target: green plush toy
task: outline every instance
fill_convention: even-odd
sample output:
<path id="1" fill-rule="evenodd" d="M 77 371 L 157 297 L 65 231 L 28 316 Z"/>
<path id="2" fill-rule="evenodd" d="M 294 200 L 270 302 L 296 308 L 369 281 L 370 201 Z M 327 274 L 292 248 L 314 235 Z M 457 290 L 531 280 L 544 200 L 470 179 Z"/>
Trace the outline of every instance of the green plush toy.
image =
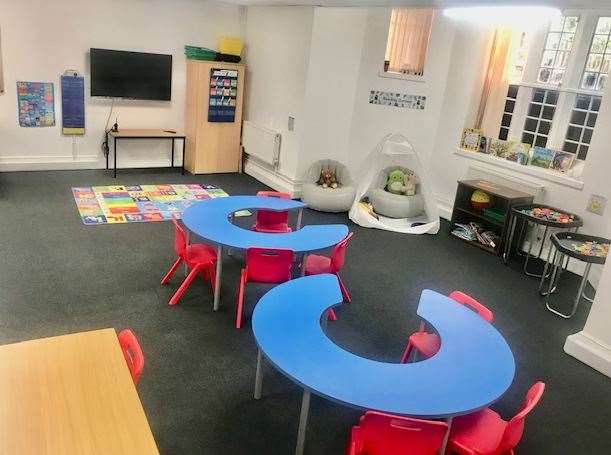
<path id="1" fill-rule="evenodd" d="M 405 194 L 406 190 L 405 184 L 406 178 L 406 173 L 400 169 L 396 169 L 388 173 L 386 185 L 386 190 L 391 193 L 396 194 Z"/>

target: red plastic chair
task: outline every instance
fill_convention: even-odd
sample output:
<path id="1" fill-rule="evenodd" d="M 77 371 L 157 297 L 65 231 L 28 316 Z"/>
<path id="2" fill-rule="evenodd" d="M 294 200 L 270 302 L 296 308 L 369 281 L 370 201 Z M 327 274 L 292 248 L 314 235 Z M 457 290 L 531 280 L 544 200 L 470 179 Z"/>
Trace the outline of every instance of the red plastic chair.
<path id="1" fill-rule="evenodd" d="M 236 319 L 236 328 L 241 328 L 244 295 L 245 287 L 248 282 L 267 283 L 273 283 L 277 284 L 282 283 L 291 279 L 291 270 L 293 259 L 293 251 L 282 249 L 247 248 L 245 261 L 246 265 L 241 271 L 238 293 Z"/>
<path id="2" fill-rule="evenodd" d="M 257 210 L 256 221 L 252 228 L 257 232 L 274 233 L 287 233 L 292 231 L 291 227 L 288 226 L 288 211 L 283 211 Z M 256 196 L 271 197 L 275 197 L 283 199 L 291 199 L 291 195 L 287 193 L 270 191 L 259 191 Z"/>
<path id="3" fill-rule="evenodd" d="M 335 246 L 330 257 L 319 255 L 308 255 L 305 262 L 305 275 L 313 275 L 325 273 L 336 274 L 345 301 L 351 302 L 350 296 L 339 274 L 339 273 L 345 262 L 345 257 L 348 244 L 353 236 L 353 232 L 349 232 L 347 236 Z"/>
<path id="4" fill-rule="evenodd" d="M 215 286 L 216 272 L 215 268 L 217 257 L 215 249 L 209 245 L 201 244 L 193 244 L 187 245 L 185 232 L 176 220 L 172 219 L 175 229 L 175 237 L 174 248 L 177 256 L 176 260 L 167 273 L 161 280 L 162 285 L 166 285 L 181 263 L 185 262 L 188 268 L 191 270 L 181 285 L 169 301 L 169 305 L 176 305 L 195 277 L 200 274 L 204 280 L 209 280 L 213 291 Z"/>
<path id="5" fill-rule="evenodd" d="M 408 342 L 401 359 L 401 363 L 406 363 L 414 349 L 425 358 L 429 358 L 438 352 L 440 345 L 440 340 L 437 334 L 426 332 L 424 329 L 424 324 L 422 324 L 419 330 L 408 337 Z M 489 323 L 493 323 L 493 314 L 490 310 L 473 298 L 462 292 L 458 291 L 454 291 L 448 296 L 461 304 L 467 306 L 473 310 Z"/>
<path id="6" fill-rule="evenodd" d="M 137 339 L 131 330 L 125 329 L 118 334 L 118 340 L 124 355 L 126 362 L 131 374 L 134 384 L 138 384 L 144 365 L 144 358 L 143 353 Z"/>
<path id="7" fill-rule="evenodd" d="M 367 411 L 361 418 L 359 425 L 352 428 L 351 437 L 346 454 L 351 455 L 397 455 L 401 454 L 418 455 L 438 455 L 449 426 L 444 422 L 415 419 L 371 411 Z"/>
<path id="8" fill-rule="evenodd" d="M 545 383 L 537 382 L 530 388 L 520 411 L 508 422 L 504 420 L 495 412 L 488 408 L 473 414 L 457 417 L 453 420 L 448 445 L 450 452 L 467 455 L 515 455 L 514 449 L 520 441 L 524 432 L 525 418 L 533 409 L 541 399 L 545 388 Z"/>

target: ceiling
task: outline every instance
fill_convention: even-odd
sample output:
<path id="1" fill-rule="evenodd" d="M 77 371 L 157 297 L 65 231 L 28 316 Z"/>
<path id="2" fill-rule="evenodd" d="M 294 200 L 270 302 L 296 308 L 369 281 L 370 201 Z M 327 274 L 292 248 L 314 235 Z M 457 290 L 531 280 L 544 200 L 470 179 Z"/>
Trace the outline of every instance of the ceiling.
<path id="1" fill-rule="evenodd" d="M 260 5 L 275 6 L 295 6 L 293 5 L 325 6 L 329 7 L 336 6 L 351 6 L 355 7 L 362 6 L 413 6 L 417 7 L 434 6 L 438 7 L 459 6 L 486 5 L 490 6 L 495 5 L 509 5 L 516 6 L 521 4 L 536 5 L 547 5 L 568 8 L 598 8 L 602 7 L 611 8 L 611 0 L 508 0 L 504 1 L 486 0 L 220 0 L 224 2 L 250 6 Z"/>

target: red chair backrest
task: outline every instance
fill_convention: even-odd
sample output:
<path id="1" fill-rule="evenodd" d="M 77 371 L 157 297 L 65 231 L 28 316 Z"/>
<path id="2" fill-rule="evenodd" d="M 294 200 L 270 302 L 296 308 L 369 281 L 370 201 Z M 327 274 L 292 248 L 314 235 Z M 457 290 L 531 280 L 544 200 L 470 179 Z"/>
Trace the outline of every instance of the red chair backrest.
<path id="1" fill-rule="evenodd" d="M 345 262 L 345 258 L 347 247 L 353 235 L 353 232 L 349 232 L 347 236 L 335 246 L 332 252 L 331 258 L 330 273 L 337 273 L 343 266 Z"/>
<path id="2" fill-rule="evenodd" d="M 361 453 L 371 455 L 406 454 L 431 455 L 437 455 L 448 428 L 445 422 L 423 420 L 404 417 L 372 411 L 367 411 L 359 423 L 362 440 Z"/>
<path id="3" fill-rule="evenodd" d="M 476 312 L 485 320 L 490 323 L 493 323 L 494 317 L 492 311 L 480 303 L 475 299 L 468 295 L 460 291 L 454 291 L 448 296 L 452 299 L 463 305 L 467 306 Z"/>
<path id="4" fill-rule="evenodd" d="M 527 394 L 521 409 L 508 423 L 496 453 L 501 454 L 508 453 L 511 449 L 515 448 L 520 441 L 524 432 L 525 418 L 534 408 L 540 400 L 545 390 L 545 383 L 540 381 L 531 386 Z"/>
<path id="5" fill-rule="evenodd" d="M 172 219 L 175 229 L 174 250 L 175 248 L 176 255 L 183 258 L 186 250 L 186 234 L 184 230 L 180 225 L 176 219 Z"/>
<path id="6" fill-rule="evenodd" d="M 282 211 L 258 210 L 256 217 L 256 225 L 261 226 L 283 224 L 288 224 L 288 211 Z M 283 199 L 291 199 L 291 195 L 287 193 L 270 191 L 260 191 L 255 195 L 266 197 L 275 197 Z"/>
<path id="7" fill-rule="evenodd" d="M 118 340 L 122 350 L 133 380 L 137 385 L 144 366 L 144 358 L 143 353 L 137 340 L 132 331 L 128 329 L 123 329 L 118 336 Z"/>
<path id="8" fill-rule="evenodd" d="M 247 280 L 250 281 L 264 283 L 281 283 L 291 279 L 291 269 L 293 258 L 293 251 L 284 249 L 248 248 L 246 254 L 246 260 Z"/>

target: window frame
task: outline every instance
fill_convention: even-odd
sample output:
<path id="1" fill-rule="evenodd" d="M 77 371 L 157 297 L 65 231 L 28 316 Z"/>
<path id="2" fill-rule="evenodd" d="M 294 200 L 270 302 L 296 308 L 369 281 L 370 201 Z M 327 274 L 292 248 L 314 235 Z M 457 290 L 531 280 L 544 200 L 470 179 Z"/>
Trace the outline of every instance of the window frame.
<path id="1" fill-rule="evenodd" d="M 547 136 L 547 147 L 556 150 L 563 150 L 568 129 L 576 99 L 578 95 L 594 96 L 603 98 L 609 86 L 602 90 L 590 90 L 581 88 L 581 83 L 595 30 L 599 17 L 611 17 L 611 9 L 603 8 L 599 9 L 567 9 L 562 12 L 563 16 L 578 16 L 579 20 L 570 54 L 568 58 L 564 76 L 560 85 L 538 83 L 538 76 L 547 40 L 550 24 L 540 28 L 532 34 L 526 65 L 523 74 L 522 81 L 509 82 L 509 85 L 515 85 L 519 87 L 514 111 L 507 140 L 521 141 L 525 128 L 530 101 L 533 93 L 537 89 L 558 91 L 559 93 L 551 128 Z"/>

